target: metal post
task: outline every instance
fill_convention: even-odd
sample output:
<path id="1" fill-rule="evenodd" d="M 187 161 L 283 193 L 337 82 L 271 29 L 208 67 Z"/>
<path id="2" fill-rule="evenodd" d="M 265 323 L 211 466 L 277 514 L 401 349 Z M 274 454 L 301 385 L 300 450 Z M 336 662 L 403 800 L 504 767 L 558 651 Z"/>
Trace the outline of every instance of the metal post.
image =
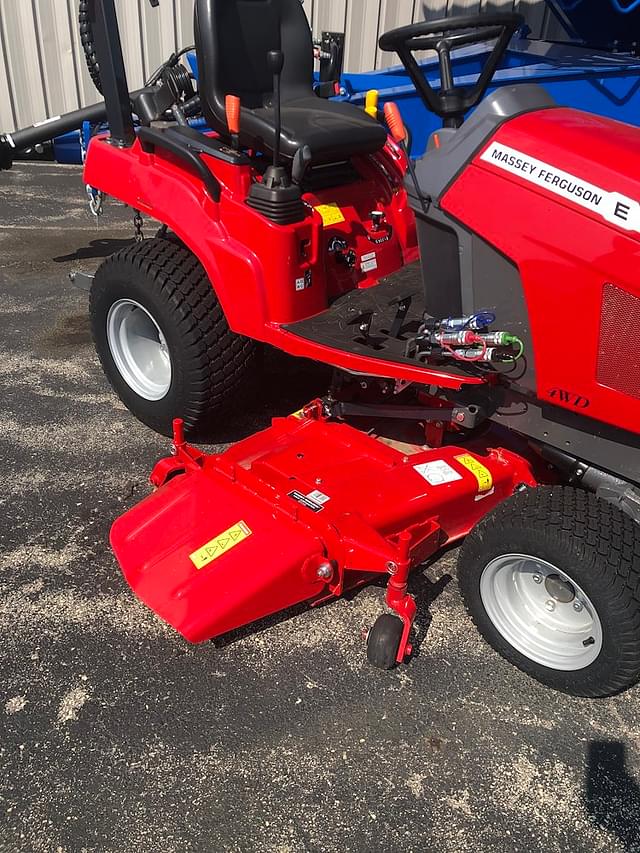
<path id="1" fill-rule="evenodd" d="M 136 137 L 131 109 L 129 92 L 114 0 L 91 0 L 89 7 L 89 15 L 93 28 L 97 58 L 99 64 L 102 87 L 106 105 L 107 120 L 109 124 L 111 133 L 110 140 L 112 144 L 122 147 L 128 147 L 132 145 Z"/>

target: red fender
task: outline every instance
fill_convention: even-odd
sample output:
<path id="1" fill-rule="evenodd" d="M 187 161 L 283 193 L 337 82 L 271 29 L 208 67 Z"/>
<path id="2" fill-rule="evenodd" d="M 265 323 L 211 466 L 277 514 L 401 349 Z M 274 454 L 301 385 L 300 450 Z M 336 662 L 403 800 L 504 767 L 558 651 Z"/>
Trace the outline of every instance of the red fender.
<path id="1" fill-rule="evenodd" d="M 264 324 L 268 321 L 264 279 L 261 262 L 247 246 L 232 238 L 221 221 L 221 209 L 225 204 L 225 195 L 219 204 L 211 198 L 198 176 L 166 152 L 146 153 L 138 141 L 128 150 L 109 145 L 104 137 L 95 137 L 90 144 L 84 172 L 84 180 L 94 187 L 168 226 L 201 262 L 213 286 L 231 328 L 244 334 L 252 334 L 246 323 L 250 319 L 255 323 L 255 337 L 261 337 Z M 223 275 L 230 276 L 233 283 L 234 300 L 226 287 L 220 285 Z M 244 172 L 248 187 L 248 171 L 234 167 L 235 173 Z M 229 187 L 232 196 L 241 188 Z M 220 179 L 220 168 L 216 161 L 216 176 Z M 247 304 L 252 306 L 250 313 L 242 310 Z"/>

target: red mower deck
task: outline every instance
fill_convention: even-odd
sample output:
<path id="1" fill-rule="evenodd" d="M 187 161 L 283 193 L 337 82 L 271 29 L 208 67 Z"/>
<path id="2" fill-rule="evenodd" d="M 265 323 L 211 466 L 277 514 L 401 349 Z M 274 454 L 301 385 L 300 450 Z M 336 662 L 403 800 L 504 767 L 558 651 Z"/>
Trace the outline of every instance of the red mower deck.
<path id="1" fill-rule="evenodd" d="M 219 456 L 208 456 L 185 444 L 178 421 L 174 441 L 175 455 L 158 463 L 150 479 L 158 490 L 114 523 L 111 542 L 127 580 L 138 596 L 191 642 L 204 641 L 303 601 L 317 603 L 363 584 L 378 574 L 389 575 L 386 604 L 403 619 L 404 632 L 397 656 L 399 662 L 410 652 L 409 636 L 416 605 L 407 591 L 408 574 L 444 546 L 465 536 L 482 517 L 522 485 L 538 484 L 527 460 L 505 449 L 490 446 L 480 452 L 454 446 L 405 452 L 346 424 L 325 419 L 319 400 L 295 415 L 274 421 L 270 428 L 237 444 Z"/>

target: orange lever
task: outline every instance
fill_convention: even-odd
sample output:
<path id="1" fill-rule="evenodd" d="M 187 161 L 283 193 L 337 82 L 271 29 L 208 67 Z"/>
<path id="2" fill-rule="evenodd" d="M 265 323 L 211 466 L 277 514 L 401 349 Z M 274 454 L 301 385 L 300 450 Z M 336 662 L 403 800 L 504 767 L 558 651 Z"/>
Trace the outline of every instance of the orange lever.
<path id="1" fill-rule="evenodd" d="M 407 135 L 404 123 L 398 107 L 394 102 L 387 102 L 384 106 L 384 116 L 392 136 L 397 143 L 402 143 L 406 141 Z"/>
<path id="2" fill-rule="evenodd" d="M 229 132 L 233 135 L 238 135 L 240 131 L 240 118 L 241 102 L 239 97 L 232 95 L 227 95 L 225 99 L 225 106 L 226 116 Z"/>

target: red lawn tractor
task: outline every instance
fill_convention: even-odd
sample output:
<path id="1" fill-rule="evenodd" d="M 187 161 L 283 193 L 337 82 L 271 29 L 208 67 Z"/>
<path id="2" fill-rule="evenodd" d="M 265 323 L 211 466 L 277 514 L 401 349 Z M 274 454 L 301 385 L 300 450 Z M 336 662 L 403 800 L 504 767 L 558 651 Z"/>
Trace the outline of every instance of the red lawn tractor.
<path id="1" fill-rule="evenodd" d="M 161 234 L 118 253 L 99 268 L 91 292 L 91 315 L 97 350 L 110 382 L 133 413 L 156 430 L 174 435 L 170 453 L 150 475 L 155 492 L 114 523 L 111 542 L 127 580 L 137 595 L 192 643 L 207 640 L 301 602 L 323 603 L 380 576 L 387 576 L 386 610 L 367 633 L 370 663 L 386 669 L 409 658 L 416 603 L 407 590 L 410 572 L 463 538 L 457 570 L 464 601 L 480 632 L 500 654 L 545 684 L 576 695 L 600 697 L 622 690 L 640 678 L 640 375 L 636 342 L 640 328 L 640 288 L 636 266 L 640 250 L 640 130 L 559 106 L 538 86 L 505 87 L 482 99 L 520 18 L 512 13 L 464 17 L 405 26 L 382 36 L 381 49 L 397 52 L 426 106 L 444 120 L 419 162 L 408 159 L 400 114 L 388 106 L 386 124 L 350 105 L 321 99 L 312 90 L 312 38 L 299 0 L 196 0 L 196 46 L 200 71 L 198 98 L 213 133 L 201 135 L 188 126 L 177 72 L 128 96 L 112 0 L 89 2 L 111 133 L 91 142 L 85 172 L 87 183 L 164 223 Z M 208 455 L 186 443 L 185 434 L 201 435 L 252 369 L 257 341 L 334 366 L 337 375 L 326 395 L 219 455 Z M 495 46 L 474 86 L 462 88 L 452 76 L 451 50 L 489 39 Z M 431 89 L 413 54 L 437 50 L 441 72 L 440 90 Z"/>

